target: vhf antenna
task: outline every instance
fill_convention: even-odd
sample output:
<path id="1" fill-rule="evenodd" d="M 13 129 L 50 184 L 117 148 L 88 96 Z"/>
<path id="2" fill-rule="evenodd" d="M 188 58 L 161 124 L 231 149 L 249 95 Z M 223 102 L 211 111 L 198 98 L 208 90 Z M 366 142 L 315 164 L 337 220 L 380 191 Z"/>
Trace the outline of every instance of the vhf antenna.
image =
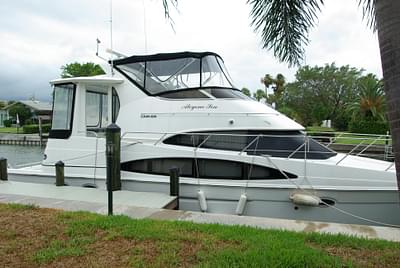
<path id="1" fill-rule="evenodd" d="M 110 48 L 112 52 L 113 50 L 113 31 L 112 24 L 113 20 L 111 19 L 113 19 L 112 14 L 112 0 L 110 0 Z M 113 55 L 111 52 L 110 58 L 111 56 L 110 60 L 111 66 L 111 73 L 112 77 L 114 75 L 113 62 Z"/>
<path id="2" fill-rule="evenodd" d="M 116 56 L 118 58 L 123 58 L 127 57 L 127 56 L 117 52 L 113 50 L 113 38 L 112 19 L 112 0 L 110 0 L 110 21 L 109 19 L 110 27 L 110 47 L 112 47 L 108 49 L 107 47 L 106 52 L 110 54 L 110 59 L 107 59 L 99 55 L 99 45 L 101 42 L 98 37 L 96 40 L 96 56 L 105 61 L 110 63 L 111 74 L 113 77 L 114 73 L 113 63 L 114 61 L 114 56 Z"/>

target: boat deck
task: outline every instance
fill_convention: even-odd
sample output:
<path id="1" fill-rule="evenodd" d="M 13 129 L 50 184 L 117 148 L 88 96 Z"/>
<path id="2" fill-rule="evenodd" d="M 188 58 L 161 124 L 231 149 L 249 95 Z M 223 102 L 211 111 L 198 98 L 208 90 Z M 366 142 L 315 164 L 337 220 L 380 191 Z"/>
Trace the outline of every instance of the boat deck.
<path id="1" fill-rule="evenodd" d="M 88 210 L 100 213 L 107 213 L 108 192 L 104 189 L 67 186 L 58 187 L 54 185 L 30 183 L 10 181 L 0 181 L 0 202 L 5 203 L 14 203 L 32 204 L 41 206 L 45 203 L 47 207 L 58 208 L 65 210 Z M 158 208 L 174 209 L 176 206 L 176 197 L 161 193 L 138 192 L 128 191 L 113 191 L 113 198 L 114 210 L 116 214 L 126 207 L 135 207 Z M 87 209 L 88 207 L 92 209 Z"/>

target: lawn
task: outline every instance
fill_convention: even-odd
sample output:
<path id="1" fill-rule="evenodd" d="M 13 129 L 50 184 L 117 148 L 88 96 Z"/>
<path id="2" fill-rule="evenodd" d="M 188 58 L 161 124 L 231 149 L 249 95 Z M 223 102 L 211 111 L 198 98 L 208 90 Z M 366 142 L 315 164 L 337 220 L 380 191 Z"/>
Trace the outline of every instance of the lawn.
<path id="1" fill-rule="evenodd" d="M 65 212 L 48 209 L 40 209 L 33 206 L 11 205 L 0 204 L 0 255 L 1 265 L 5 267 L 140 267 L 399 267 L 400 259 L 400 243 L 362 239 L 340 235 L 324 235 L 313 233 L 301 233 L 273 230 L 264 230 L 246 227 L 149 220 L 134 220 L 124 216 L 104 216 L 83 212 Z"/>
<path id="2" fill-rule="evenodd" d="M 2 127 L 4 128 L 0 128 L 0 133 L 17 133 L 17 128 L 11 127 Z M 23 133 L 23 130 L 21 126 L 19 129 L 19 133 Z"/>
<path id="3" fill-rule="evenodd" d="M 363 145 L 368 145 L 372 143 L 374 145 L 384 145 L 386 144 L 391 145 L 392 141 L 389 135 L 388 139 L 386 135 L 362 134 L 358 134 L 346 132 L 335 132 L 335 130 L 331 128 L 321 127 L 307 127 L 306 129 L 307 133 L 311 136 L 318 136 L 322 137 L 326 136 L 328 137 L 334 135 L 336 138 L 333 143 L 342 144 L 357 145 L 361 143 L 361 141 Z"/>

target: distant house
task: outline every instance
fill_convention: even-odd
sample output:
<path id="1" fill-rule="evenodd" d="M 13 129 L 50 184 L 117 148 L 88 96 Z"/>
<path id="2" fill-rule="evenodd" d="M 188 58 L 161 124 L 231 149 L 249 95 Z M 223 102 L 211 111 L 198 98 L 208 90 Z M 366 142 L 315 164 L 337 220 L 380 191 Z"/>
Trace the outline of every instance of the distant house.
<path id="1" fill-rule="evenodd" d="M 1 109 L 0 110 L 0 127 L 4 126 L 3 121 L 9 119 L 14 119 L 15 121 L 15 118 L 11 118 L 9 111 L 11 107 L 19 103 L 24 105 L 28 108 L 29 108 L 32 114 L 31 118 L 30 119 L 34 122 L 38 122 L 40 117 L 42 122 L 50 122 L 51 118 L 52 110 L 52 105 L 51 103 L 36 101 L 38 100 L 20 100 L 22 101 L 17 101 Z"/>

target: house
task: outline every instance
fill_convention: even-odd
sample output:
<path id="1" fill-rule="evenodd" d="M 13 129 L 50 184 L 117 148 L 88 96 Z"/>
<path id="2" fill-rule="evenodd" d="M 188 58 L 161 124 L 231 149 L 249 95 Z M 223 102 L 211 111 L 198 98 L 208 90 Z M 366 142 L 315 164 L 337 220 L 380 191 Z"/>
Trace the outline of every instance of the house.
<path id="1" fill-rule="evenodd" d="M 45 123 L 46 122 L 50 122 L 51 118 L 52 110 L 52 104 L 47 102 L 43 102 L 36 100 L 20 100 L 22 101 L 17 101 L 0 109 L 0 127 L 4 127 L 4 120 L 11 119 L 16 120 L 16 118 L 11 118 L 10 113 L 9 115 L 10 108 L 17 104 L 21 104 L 25 106 L 30 110 L 31 114 L 31 118 L 28 118 L 33 122 L 38 122 L 40 118 L 40 120 Z"/>

